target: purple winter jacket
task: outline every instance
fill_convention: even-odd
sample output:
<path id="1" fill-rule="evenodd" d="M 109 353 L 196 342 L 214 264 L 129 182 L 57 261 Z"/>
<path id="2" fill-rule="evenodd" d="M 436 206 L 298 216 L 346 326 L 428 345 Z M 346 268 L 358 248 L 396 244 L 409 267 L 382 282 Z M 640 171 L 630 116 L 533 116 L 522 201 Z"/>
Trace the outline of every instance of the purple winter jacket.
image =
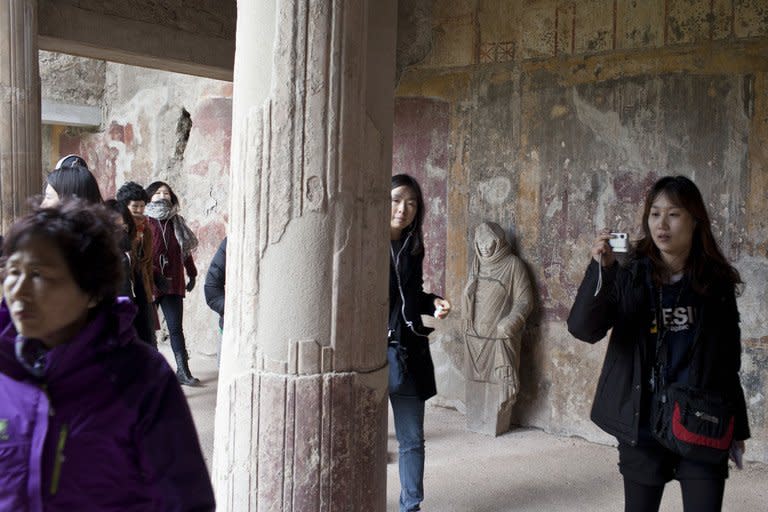
<path id="1" fill-rule="evenodd" d="M 57 511 L 77 512 L 106 511 L 135 512 L 208 511 L 215 509 L 212 488 L 188 405 L 175 375 L 161 354 L 136 338 L 132 323 L 136 308 L 125 299 L 119 299 L 114 305 L 102 308 L 81 332 L 70 341 L 49 350 L 45 363 L 45 376 L 41 379 L 33 377 L 17 359 L 15 351 L 16 332 L 4 300 L 0 306 L 0 511 L 28 512 Z"/>

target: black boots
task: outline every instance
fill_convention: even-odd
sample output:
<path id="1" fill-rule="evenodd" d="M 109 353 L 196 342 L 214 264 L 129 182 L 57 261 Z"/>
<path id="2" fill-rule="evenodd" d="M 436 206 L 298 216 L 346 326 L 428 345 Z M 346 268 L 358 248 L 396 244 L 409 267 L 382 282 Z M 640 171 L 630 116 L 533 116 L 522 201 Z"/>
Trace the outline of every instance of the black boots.
<path id="1" fill-rule="evenodd" d="M 185 353 L 174 353 L 177 367 L 177 378 L 182 385 L 192 386 L 196 386 L 200 384 L 200 380 L 192 376 L 188 364 L 188 355 Z"/>

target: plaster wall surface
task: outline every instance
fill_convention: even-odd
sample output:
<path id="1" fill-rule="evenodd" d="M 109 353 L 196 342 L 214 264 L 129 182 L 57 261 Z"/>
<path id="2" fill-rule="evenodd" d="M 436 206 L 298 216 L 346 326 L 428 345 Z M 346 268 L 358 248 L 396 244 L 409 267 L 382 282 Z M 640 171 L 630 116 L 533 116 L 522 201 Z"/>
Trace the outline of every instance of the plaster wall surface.
<path id="1" fill-rule="evenodd" d="M 214 356 L 218 351 L 219 339 L 218 317 L 205 304 L 203 289 L 205 274 L 221 239 L 225 236 L 228 213 L 229 162 L 232 106 L 232 83 L 49 53 L 44 55 L 44 96 L 103 105 L 103 126 L 94 129 L 82 130 L 55 126 L 44 130 L 44 169 L 50 170 L 58 157 L 70 153 L 79 153 L 85 158 L 98 181 L 104 198 L 113 197 L 117 189 L 126 181 L 135 181 L 145 186 L 156 180 L 167 181 L 179 197 L 182 213 L 201 242 L 193 256 L 198 270 L 197 286 L 184 300 L 184 327 L 189 350 Z M 185 110 L 192 125 L 187 132 L 178 125 Z"/>
<path id="2" fill-rule="evenodd" d="M 431 339 L 440 393 L 432 403 L 464 409 L 463 354 L 460 297 L 471 263 L 471 233 L 477 224 L 488 219 L 502 225 L 528 267 L 537 291 L 538 304 L 524 334 L 521 370 L 521 393 L 512 422 L 608 443 L 615 442 L 590 422 L 589 413 L 606 343 L 590 346 L 577 341 L 566 331 L 565 320 L 589 259 L 589 247 L 595 232 L 605 226 L 638 236 L 643 195 L 649 185 L 665 174 L 684 174 L 694 179 L 703 192 L 721 247 L 740 272 L 747 285 L 739 299 L 743 349 L 742 379 L 748 400 L 752 432 L 746 457 L 768 462 L 768 426 L 765 415 L 768 386 L 768 348 L 766 282 L 768 276 L 767 153 L 765 147 L 768 119 L 768 5 L 760 1 L 718 2 L 682 2 L 606 0 L 571 2 L 543 0 L 507 1 L 436 0 L 433 7 L 432 51 L 424 60 L 406 70 L 396 92 L 395 155 L 405 155 L 416 176 L 426 176 L 429 162 L 416 155 L 447 153 L 445 189 L 425 187 L 426 196 L 446 197 L 445 211 L 426 211 L 426 239 L 445 250 L 444 267 L 425 267 L 425 282 L 444 282 L 444 292 L 457 308 L 448 321 L 439 323 Z M 449 134 L 426 141 L 424 134 L 442 134 L 447 122 Z M 433 109 L 421 117 L 411 114 L 427 107 Z M 422 137 L 403 137 L 418 127 Z M 445 114 L 434 115 L 436 104 Z"/>
<path id="3" fill-rule="evenodd" d="M 106 61 L 91 59 L 54 52 L 39 51 L 39 62 L 41 82 L 41 95 L 43 100 L 88 106 L 96 106 L 101 107 L 103 103 L 106 78 Z"/>

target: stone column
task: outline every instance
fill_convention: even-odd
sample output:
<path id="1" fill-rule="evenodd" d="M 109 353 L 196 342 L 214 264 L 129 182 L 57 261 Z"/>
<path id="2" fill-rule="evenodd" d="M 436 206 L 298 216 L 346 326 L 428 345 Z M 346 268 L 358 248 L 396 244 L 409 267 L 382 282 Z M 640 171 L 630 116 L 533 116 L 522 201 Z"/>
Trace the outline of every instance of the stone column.
<path id="1" fill-rule="evenodd" d="M 12 222 L 24 211 L 28 197 L 41 192 L 41 148 L 40 81 L 38 67 L 37 26 L 37 0 L 0 0 L 0 233 L 4 233 Z"/>
<path id="2" fill-rule="evenodd" d="M 386 396 L 385 334 L 388 281 L 388 206 L 392 138 L 396 17 L 395 3 L 376 0 L 239 0 L 234 89 L 226 315 L 216 416 L 213 476 L 220 511 L 384 511 L 386 501 Z"/>

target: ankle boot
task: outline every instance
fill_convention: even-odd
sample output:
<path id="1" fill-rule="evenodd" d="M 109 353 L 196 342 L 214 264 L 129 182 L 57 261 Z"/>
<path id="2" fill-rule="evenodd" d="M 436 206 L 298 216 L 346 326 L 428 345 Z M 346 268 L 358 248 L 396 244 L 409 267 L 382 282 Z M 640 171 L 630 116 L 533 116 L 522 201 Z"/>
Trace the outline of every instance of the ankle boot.
<path id="1" fill-rule="evenodd" d="M 199 385 L 200 380 L 192 376 L 188 364 L 188 357 L 186 354 L 174 353 L 177 366 L 177 378 L 182 385 L 193 386 Z"/>

